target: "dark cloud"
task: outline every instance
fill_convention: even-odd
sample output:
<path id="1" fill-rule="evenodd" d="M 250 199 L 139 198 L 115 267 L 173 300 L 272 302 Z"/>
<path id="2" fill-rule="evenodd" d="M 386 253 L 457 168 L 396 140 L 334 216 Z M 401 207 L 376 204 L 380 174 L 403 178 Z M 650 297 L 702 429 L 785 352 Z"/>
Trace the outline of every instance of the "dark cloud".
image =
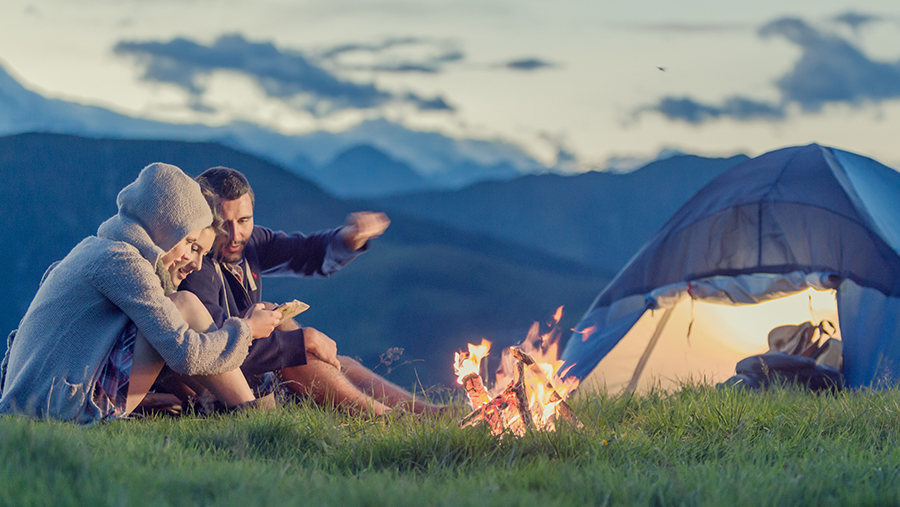
<path id="1" fill-rule="evenodd" d="M 849 27 L 857 34 L 862 26 L 884 20 L 881 17 L 857 12 L 848 11 L 848 12 L 842 14 L 834 17 L 833 20 L 835 23 L 847 25 Z"/>
<path id="2" fill-rule="evenodd" d="M 442 54 L 435 57 L 433 60 L 446 63 L 461 61 L 464 59 L 465 55 L 462 51 L 454 50 L 456 51 L 448 51 Z"/>
<path id="3" fill-rule="evenodd" d="M 378 72 L 401 73 L 426 73 L 435 74 L 440 71 L 439 66 L 420 63 L 404 62 L 396 63 L 385 63 L 363 66 L 359 65 L 351 67 L 355 70 L 369 70 Z"/>
<path id="4" fill-rule="evenodd" d="M 643 108 L 639 113 L 648 110 L 659 112 L 670 119 L 679 120 L 694 124 L 698 124 L 723 117 L 727 117 L 745 121 L 761 119 L 768 120 L 782 119 L 785 115 L 784 109 L 780 106 L 738 97 L 729 98 L 721 105 L 715 106 L 701 103 L 687 97 L 666 97 L 657 104 L 651 107 Z"/>
<path id="5" fill-rule="evenodd" d="M 342 69 L 395 73 L 437 73 L 442 71 L 447 64 L 460 61 L 465 58 L 465 54 L 450 41 L 417 37 L 401 37 L 399 38 L 387 38 L 380 42 L 368 43 L 349 43 L 339 45 L 321 52 L 318 56 L 320 60 Z M 410 57 L 409 52 L 423 53 Z M 349 57 L 356 59 L 352 63 L 345 60 Z M 365 59 L 365 63 L 360 63 L 359 58 Z"/>
<path id="6" fill-rule="evenodd" d="M 846 104 L 858 106 L 900 98 L 900 62 L 881 62 L 870 59 L 861 50 L 845 39 L 837 35 L 820 31 L 799 19 L 785 18 L 771 22 L 760 29 L 760 37 L 781 37 L 801 48 L 801 56 L 792 69 L 775 81 L 775 85 L 780 94 L 778 103 L 768 103 L 749 98 L 736 96 L 728 99 L 720 105 L 705 104 L 692 98 L 665 97 L 657 104 L 641 108 L 636 112 L 656 111 L 671 119 L 697 123 L 726 117 L 742 121 L 757 120 L 779 120 L 785 118 L 787 107 L 793 105 L 808 113 L 818 113 L 828 104 Z"/>
<path id="7" fill-rule="evenodd" d="M 331 59 L 345 53 L 359 52 L 376 53 L 380 53 L 393 48 L 402 46 L 419 45 L 427 43 L 427 40 L 419 37 L 395 37 L 387 38 L 381 42 L 371 43 L 350 43 L 342 44 L 326 50 L 320 53 L 319 57 L 325 59 Z"/>
<path id="8" fill-rule="evenodd" d="M 450 105 L 441 97 L 437 97 L 430 99 L 424 99 L 413 94 L 407 94 L 405 98 L 408 101 L 415 104 L 420 110 L 427 111 L 436 111 L 453 110 L 454 108 Z"/>
<path id="9" fill-rule="evenodd" d="M 341 44 L 321 51 L 317 56 L 318 60 L 328 62 L 330 66 L 344 70 L 392 73 L 414 73 L 435 74 L 445 71 L 448 65 L 463 61 L 467 55 L 451 40 L 423 37 L 391 37 L 377 42 Z M 494 68 L 510 69 L 521 71 L 530 71 L 557 66 L 553 63 L 536 58 L 521 58 L 490 66 Z"/>
<path id="10" fill-rule="evenodd" d="M 515 70 L 524 71 L 529 71 L 556 66 L 555 64 L 547 61 L 535 58 L 524 58 L 522 59 L 513 60 L 502 64 L 502 67 Z"/>
<path id="11" fill-rule="evenodd" d="M 423 99 L 411 93 L 398 95 L 378 88 L 372 84 L 361 84 L 342 79 L 327 70 L 313 58 L 296 51 L 281 51 L 269 42 L 249 42 L 239 35 L 225 35 L 208 47 L 183 38 L 177 38 L 167 42 L 119 42 L 114 49 L 115 54 L 135 57 L 138 63 L 144 67 L 143 80 L 167 83 L 183 88 L 193 96 L 192 107 L 199 110 L 202 106 L 199 98 L 205 90 L 204 78 L 213 72 L 224 70 L 238 72 L 253 78 L 267 95 L 319 115 L 350 108 L 363 109 L 374 108 L 397 101 L 429 105 L 428 109 L 438 109 L 438 99 Z"/>
<path id="12" fill-rule="evenodd" d="M 199 113 L 215 113 L 216 109 L 203 102 L 199 96 L 193 96 L 189 99 L 188 106 L 192 110 Z"/>
<path id="13" fill-rule="evenodd" d="M 819 32 L 799 19 L 781 19 L 768 24 L 759 31 L 762 37 L 781 36 L 802 48 L 802 56 L 793 69 L 776 81 L 776 85 L 782 95 L 784 102 L 799 104 L 806 112 L 818 112 L 825 105 L 831 103 L 848 103 L 854 105 L 900 98 L 900 62 L 880 62 L 871 60 L 857 48 L 846 40 L 835 35 Z"/>

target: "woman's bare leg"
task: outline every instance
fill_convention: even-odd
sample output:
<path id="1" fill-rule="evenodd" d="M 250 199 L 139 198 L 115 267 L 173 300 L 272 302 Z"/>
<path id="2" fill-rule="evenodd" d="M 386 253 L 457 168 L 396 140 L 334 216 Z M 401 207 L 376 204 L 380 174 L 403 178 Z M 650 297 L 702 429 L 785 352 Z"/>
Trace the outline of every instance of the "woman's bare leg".
<path id="1" fill-rule="evenodd" d="M 218 400 L 228 406 L 234 406 L 256 399 L 240 369 L 237 369 L 220 374 L 188 377 L 207 390 Z M 142 399 L 158 375 L 164 362 L 159 355 L 142 335 L 138 333 L 143 342 L 139 349 L 137 339 L 135 346 L 135 362 L 132 368 L 132 378 L 131 382 L 136 394 L 140 393 Z M 209 313 L 196 296 L 187 292 L 175 292 L 170 297 L 191 329 L 197 332 L 204 333 L 217 329 Z M 149 366 L 138 366 L 138 353 L 145 354 L 148 359 L 140 359 Z M 139 373 L 138 384 L 134 385 L 135 373 Z M 129 402 L 131 402 L 132 387 L 129 387 Z M 145 385 L 148 378 L 150 385 Z M 141 400 L 137 400 L 132 408 Z"/>
<path id="2" fill-rule="evenodd" d="M 197 376 L 193 377 L 219 401 L 230 407 L 243 403 L 255 400 L 255 396 L 252 390 L 249 386 L 242 372 L 238 369 L 220 374 L 204 376 Z"/>
<path id="3" fill-rule="evenodd" d="M 138 331 L 135 336 L 134 350 L 125 410 L 126 414 L 131 413 L 144 398 L 149 391 L 165 363 L 161 356 L 152 346 L 142 333 Z"/>
<path id="4" fill-rule="evenodd" d="M 255 397 L 243 374 L 238 368 L 221 374 L 193 377 L 200 385 L 210 391 L 216 399 L 228 406 L 233 406 L 249 401 L 253 401 Z M 170 296 L 191 329 L 201 333 L 212 331 L 218 329 L 208 311 L 194 294 L 187 292 L 176 292 Z"/>

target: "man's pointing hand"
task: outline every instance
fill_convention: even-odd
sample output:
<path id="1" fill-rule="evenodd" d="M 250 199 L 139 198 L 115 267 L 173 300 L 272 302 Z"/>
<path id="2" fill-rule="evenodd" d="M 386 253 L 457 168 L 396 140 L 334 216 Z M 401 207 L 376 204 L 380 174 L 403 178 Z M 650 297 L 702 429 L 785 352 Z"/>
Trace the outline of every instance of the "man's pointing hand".
<path id="1" fill-rule="evenodd" d="M 375 238 L 381 235 L 389 225 L 390 221 L 386 214 L 367 211 L 350 214 L 347 218 L 347 226 L 340 232 L 345 243 L 350 250 L 354 251 L 363 247 L 368 240 Z"/>

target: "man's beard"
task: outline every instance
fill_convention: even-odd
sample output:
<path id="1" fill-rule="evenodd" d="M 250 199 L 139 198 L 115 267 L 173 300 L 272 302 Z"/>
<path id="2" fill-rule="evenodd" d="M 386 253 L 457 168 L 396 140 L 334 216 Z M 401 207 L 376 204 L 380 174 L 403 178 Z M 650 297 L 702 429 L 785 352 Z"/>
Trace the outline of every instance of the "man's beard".
<path id="1" fill-rule="evenodd" d="M 224 245 L 221 251 L 221 260 L 225 262 L 234 263 L 238 262 L 242 259 L 243 255 L 243 251 L 246 245 L 246 241 L 241 242 L 229 242 Z M 239 246 L 240 248 L 235 251 L 228 251 L 229 247 L 233 247 L 234 246 Z"/>

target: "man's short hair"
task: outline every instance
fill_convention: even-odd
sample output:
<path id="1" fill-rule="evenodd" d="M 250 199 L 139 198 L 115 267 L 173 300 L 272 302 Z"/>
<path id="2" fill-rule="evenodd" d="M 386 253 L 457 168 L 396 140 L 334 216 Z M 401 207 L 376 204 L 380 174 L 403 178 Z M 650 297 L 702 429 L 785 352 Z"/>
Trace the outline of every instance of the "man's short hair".
<path id="1" fill-rule="evenodd" d="M 245 176 L 237 170 L 221 166 L 217 166 L 206 170 L 195 178 L 201 185 L 209 188 L 214 192 L 222 199 L 228 201 L 237 199 L 246 194 L 250 194 L 251 203 L 255 205 L 255 196 L 251 187 Z"/>

